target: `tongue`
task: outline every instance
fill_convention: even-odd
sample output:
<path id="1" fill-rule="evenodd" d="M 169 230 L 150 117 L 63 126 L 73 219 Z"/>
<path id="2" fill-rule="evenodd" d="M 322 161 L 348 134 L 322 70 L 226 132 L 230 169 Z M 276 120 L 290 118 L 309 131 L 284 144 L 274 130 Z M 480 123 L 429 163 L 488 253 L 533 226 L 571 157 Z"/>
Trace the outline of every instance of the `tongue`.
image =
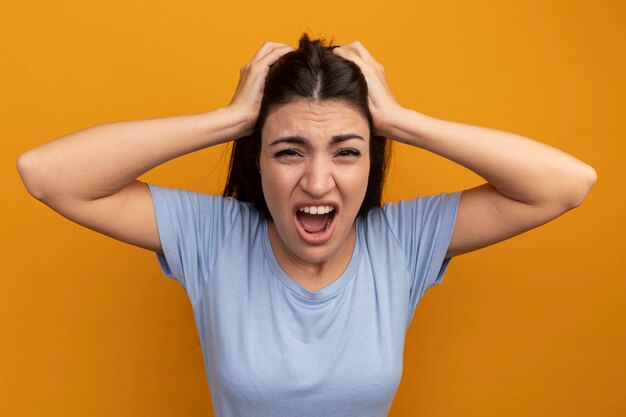
<path id="1" fill-rule="evenodd" d="M 301 212 L 298 212 L 298 217 L 305 231 L 311 233 L 322 231 L 325 227 L 330 214 L 329 213 L 318 215 L 320 214 L 313 214 Z"/>

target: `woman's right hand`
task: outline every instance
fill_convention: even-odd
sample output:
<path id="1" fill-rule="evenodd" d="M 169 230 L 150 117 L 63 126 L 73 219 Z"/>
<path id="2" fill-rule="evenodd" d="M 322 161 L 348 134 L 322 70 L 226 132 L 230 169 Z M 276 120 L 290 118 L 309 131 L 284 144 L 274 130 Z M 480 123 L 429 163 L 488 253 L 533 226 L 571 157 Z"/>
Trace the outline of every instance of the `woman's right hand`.
<path id="1" fill-rule="evenodd" d="M 260 109 L 266 77 L 269 71 L 270 66 L 274 63 L 282 56 L 287 53 L 296 50 L 291 46 L 286 44 L 273 42 L 265 42 L 257 52 L 252 61 L 240 68 L 240 78 L 234 95 L 227 107 L 234 109 L 240 114 L 245 115 L 248 121 L 247 125 L 248 127 L 245 133 L 241 135 L 242 137 L 252 134 Z"/>

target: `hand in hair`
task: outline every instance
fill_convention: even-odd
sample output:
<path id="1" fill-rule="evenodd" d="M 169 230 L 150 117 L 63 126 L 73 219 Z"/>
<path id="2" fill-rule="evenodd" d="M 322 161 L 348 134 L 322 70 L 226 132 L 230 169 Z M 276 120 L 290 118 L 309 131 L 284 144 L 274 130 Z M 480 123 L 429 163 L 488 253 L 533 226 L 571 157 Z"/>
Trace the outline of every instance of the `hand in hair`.
<path id="1" fill-rule="evenodd" d="M 251 135 L 260 109 L 264 88 L 265 80 L 271 65 L 277 61 L 282 56 L 287 53 L 296 50 L 292 46 L 281 43 L 271 42 L 265 42 L 257 52 L 251 61 L 240 68 L 240 78 L 234 95 L 227 107 L 235 108 L 243 114 L 248 115 L 248 121 L 249 130 L 241 136 Z"/>
<path id="2" fill-rule="evenodd" d="M 386 81 L 383 67 L 358 40 L 353 42 L 339 47 L 334 48 L 333 52 L 345 59 L 355 62 L 360 68 L 368 84 L 368 102 L 374 125 L 374 134 L 378 136 L 391 137 L 388 127 L 393 117 L 393 114 L 403 109 L 393 95 Z"/>

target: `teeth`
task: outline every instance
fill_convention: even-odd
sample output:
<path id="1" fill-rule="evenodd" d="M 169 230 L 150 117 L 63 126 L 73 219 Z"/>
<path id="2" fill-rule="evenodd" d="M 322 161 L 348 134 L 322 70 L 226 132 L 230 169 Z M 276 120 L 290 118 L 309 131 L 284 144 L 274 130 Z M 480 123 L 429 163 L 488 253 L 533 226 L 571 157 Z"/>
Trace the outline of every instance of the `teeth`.
<path id="1" fill-rule="evenodd" d="M 330 206 L 306 206 L 300 208 L 299 211 L 302 211 L 306 213 L 315 214 L 325 214 L 334 211 L 334 207 Z"/>

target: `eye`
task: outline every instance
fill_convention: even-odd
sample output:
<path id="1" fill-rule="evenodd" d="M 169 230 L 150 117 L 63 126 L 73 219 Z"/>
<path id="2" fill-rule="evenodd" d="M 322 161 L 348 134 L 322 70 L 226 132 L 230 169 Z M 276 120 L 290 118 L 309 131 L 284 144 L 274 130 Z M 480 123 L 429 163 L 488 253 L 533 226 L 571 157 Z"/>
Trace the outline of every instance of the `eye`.
<path id="1" fill-rule="evenodd" d="M 349 148 L 344 148 L 346 149 L 342 149 L 337 152 L 337 156 L 341 157 L 345 157 L 349 158 L 353 157 L 357 157 L 361 156 L 361 152 L 355 149 Z"/>
<path id="2" fill-rule="evenodd" d="M 292 149 L 287 149 L 277 152 L 274 156 L 277 158 L 287 158 L 299 156 L 299 154 L 296 150 Z"/>

